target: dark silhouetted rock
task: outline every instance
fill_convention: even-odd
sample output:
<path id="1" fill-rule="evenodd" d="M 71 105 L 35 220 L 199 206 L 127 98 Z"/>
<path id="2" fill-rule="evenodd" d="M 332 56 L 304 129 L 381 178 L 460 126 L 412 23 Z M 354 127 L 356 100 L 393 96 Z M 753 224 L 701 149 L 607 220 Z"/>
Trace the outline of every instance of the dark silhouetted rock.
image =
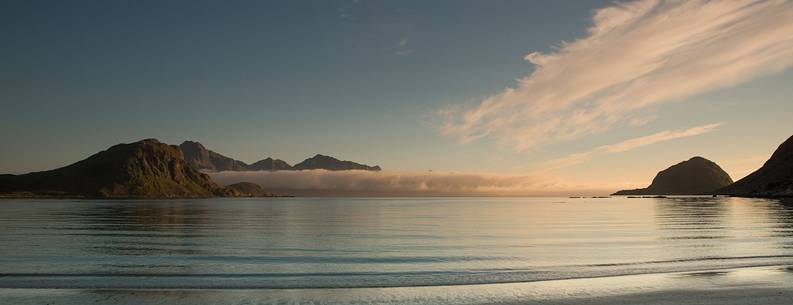
<path id="1" fill-rule="evenodd" d="M 254 183 L 246 182 L 241 182 L 226 186 L 225 188 L 229 196 L 236 197 L 268 197 L 272 195 L 264 191 L 260 185 Z"/>
<path id="2" fill-rule="evenodd" d="M 313 157 L 305 160 L 295 165 L 292 169 L 299 170 L 303 170 L 320 169 L 336 171 L 343 170 L 356 170 L 379 171 L 382 169 L 378 166 L 370 166 L 349 161 L 344 161 L 328 156 L 318 154 Z"/>
<path id="3" fill-rule="evenodd" d="M 226 194 L 224 190 L 213 182 L 208 175 L 202 173 L 188 165 L 178 147 L 161 143 L 154 139 L 146 139 L 135 143 L 115 145 L 104 151 L 94 154 L 86 159 L 58 169 L 19 175 L 0 175 L 0 192 L 5 196 L 37 197 L 44 196 L 67 197 L 133 198 L 186 198 L 209 197 Z"/>
<path id="4" fill-rule="evenodd" d="M 766 161 L 762 167 L 756 171 L 731 185 L 717 191 L 714 193 L 728 195 L 748 197 L 793 197 L 793 135 L 779 146 L 770 159 Z"/>
<path id="5" fill-rule="evenodd" d="M 243 171 L 250 170 L 250 166 L 245 163 L 222 155 L 213 151 L 206 149 L 200 142 L 186 141 L 179 145 L 186 161 L 194 168 L 199 170 L 214 171 Z"/>
<path id="6" fill-rule="evenodd" d="M 249 170 L 262 171 L 270 171 L 287 170 L 291 170 L 292 166 L 282 160 L 270 158 L 268 158 L 261 160 L 249 165 Z"/>
<path id="7" fill-rule="evenodd" d="M 647 188 L 629 190 L 620 190 L 612 195 L 692 195 L 709 194 L 732 183 L 730 176 L 715 163 L 702 157 L 694 157 L 690 159 L 672 166 L 658 173 L 651 183 Z"/>

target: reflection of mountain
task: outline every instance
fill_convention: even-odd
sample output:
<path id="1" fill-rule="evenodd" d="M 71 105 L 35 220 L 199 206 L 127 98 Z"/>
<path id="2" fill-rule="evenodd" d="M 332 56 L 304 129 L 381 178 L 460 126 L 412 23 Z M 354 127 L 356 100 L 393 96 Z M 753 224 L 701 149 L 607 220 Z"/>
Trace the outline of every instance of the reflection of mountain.
<path id="1" fill-rule="evenodd" d="M 793 135 L 778 147 L 769 160 L 758 170 L 731 185 L 717 191 L 716 193 L 736 196 L 759 197 L 793 197 Z"/>
<path id="2" fill-rule="evenodd" d="M 717 198 L 707 197 L 701 198 L 687 197 L 680 198 L 646 199 L 654 201 L 655 211 L 654 221 L 658 229 L 659 241 L 653 241 L 659 243 L 659 251 L 674 253 L 680 257 L 682 253 L 689 257 L 695 257 L 688 264 L 703 266 L 712 266 L 707 260 L 697 261 L 699 257 L 714 257 L 727 258 L 733 256 L 729 249 L 734 244 L 729 214 L 731 206 L 728 202 L 731 198 Z"/>
<path id="3" fill-rule="evenodd" d="M 686 198 L 676 198 L 658 199 L 655 205 L 656 214 L 655 218 L 660 227 L 672 234 L 667 238 L 674 239 L 716 239 L 725 238 L 724 228 L 728 211 L 724 199 L 711 197 L 697 198 L 688 197 Z"/>
<path id="4" fill-rule="evenodd" d="M 658 173 L 653 180 L 650 186 L 642 189 L 624 190 L 618 191 L 613 195 L 689 195 L 708 194 L 716 190 L 732 183 L 730 176 L 715 163 L 702 157 L 694 157 L 686 161 L 681 162 L 666 169 Z"/>
<path id="5" fill-rule="evenodd" d="M 793 198 L 780 198 L 775 205 L 771 205 L 767 215 L 774 220 L 771 226 L 771 236 L 780 238 L 779 243 L 779 247 L 785 251 L 793 249 L 793 242 L 790 237 L 793 237 Z"/>
<path id="6" fill-rule="evenodd" d="M 77 233 L 85 241 L 90 240 L 93 252 L 106 255 L 136 256 L 161 255 L 211 255 L 208 248 L 195 246 L 195 238 L 208 237 L 208 232 L 201 229 L 212 224 L 212 216 L 219 217 L 224 215 L 212 214 L 203 203 L 175 201 L 132 201 L 128 202 L 113 202 L 101 205 L 90 205 L 79 211 L 80 218 L 90 225 Z M 111 267 L 137 267 L 134 261 L 126 262 L 120 260 Z M 134 268 L 134 272 L 140 272 L 138 268 Z"/>

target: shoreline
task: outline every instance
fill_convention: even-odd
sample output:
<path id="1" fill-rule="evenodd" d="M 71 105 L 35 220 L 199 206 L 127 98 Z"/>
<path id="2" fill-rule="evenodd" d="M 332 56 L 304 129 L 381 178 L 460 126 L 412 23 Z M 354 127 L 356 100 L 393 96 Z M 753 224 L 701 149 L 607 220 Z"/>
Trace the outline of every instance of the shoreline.
<path id="1" fill-rule="evenodd" d="M 368 303 L 429 304 L 583 304 L 587 305 L 608 304 L 786 304 L 793 303 L 793 272 L 788 265 L 777 265 L 770 267 L 752 267 L 708 270 L 704 271 L 614 276 L 608 277 L 553 280 L 535 282 L 473 285 L 374 288 L 281 289 L 91 289 L 52 289 L 0 288 L 0 298 L 14 304 L 38 304 L 45 303 L 68 304 L 82 304 L 96 302 L 120 304 L 247 304 L 251 303 L 342 304 L 358 301 Z"/>

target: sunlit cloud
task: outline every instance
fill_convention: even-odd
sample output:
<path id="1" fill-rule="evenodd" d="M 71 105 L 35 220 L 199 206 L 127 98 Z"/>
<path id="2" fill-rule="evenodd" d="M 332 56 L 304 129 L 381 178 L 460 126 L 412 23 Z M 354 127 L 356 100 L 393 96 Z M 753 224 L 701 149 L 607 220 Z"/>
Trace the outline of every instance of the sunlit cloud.
<path id="1" fill-rule="evenodd" d="M 676 139 L 690 137 L 712 132 L 722 125 L 721 123 L 714 123 L 690 128 L 683 130 L 669 130 L 656 133 L 646 136 L 625 140 L 617 143 L 595 147 L 595 148 L 582 152 L 568 155 L 568 156 L 546 162 L 542 167 L 547 170 L 557 169 L 571 166 L 585 162 L 597 156 L 607 154 L 624 152 L 638 148 L 658 143 Z"/>
<path id="2" fill-rule="evenodd" d="M 261 185 L 268 191 L 280 194 L 309 195 L 347 195 L 370 196 L 431 196 L 450 195 L 454 196 L 465 195 L 510 196 L 555 196 L 573 193 L 582 194 L 606 194 L 613 189 L 602 186 L 597 187 L 568 183 L 554 177 L 537 175 L 516 175 L 442 172 L 346 171 L 307 170 L 309 171 L 290 171 L 228 172 L 210 173 L 212 179 L 223 185 L 241 182 L 253 182 Z"/>
<path id="3" fill-rule="evenodd" d="M 486 137 L 495 139 L 503 145 L 519 151 L 527 151 L 547 143 L 567 141 L 591 134 L 601 133 L 617 126 L 636 126 L 663 119 L 654 112 L 662 105 L 673 102 L 683 102 L 688 97 L 717 89 L 733 86 L 760 76 L 779 72 L 793 65 L 793 1 L 706 1 L 702 0 L 682 1 L 644 0 L 618 4 L 594 11 L 592 25 L 584 37 L 569 43 L 562 43 L 558 50 L 550 53 L 532 52 L 524 58 L 537 66 L 534 72 L 518 81 L 516 86 L 486 98 L 472 107 L 457 105 L 441 111 L 444 118 L 442 132 L 465 143 Z"/>

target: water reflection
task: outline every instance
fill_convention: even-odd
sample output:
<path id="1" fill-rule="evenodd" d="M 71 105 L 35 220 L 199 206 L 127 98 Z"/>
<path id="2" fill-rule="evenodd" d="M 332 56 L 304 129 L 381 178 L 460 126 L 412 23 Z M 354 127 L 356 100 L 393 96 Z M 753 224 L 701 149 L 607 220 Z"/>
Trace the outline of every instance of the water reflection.
<path id="1" fill-rule="evenodd" d="M 768 215 L 773 221 L 770 226 L 770 236 L 778 240 L 777 245 L 783 249 L 793 249 L 793 198 L 786 198 L 771 201 L 769 204 Z"/>
<path id="2" fill-rule="evenodd" d="M 717 244 L 706 241 L 712 239 L 720 239 L 729 238 L 729 224 L 726 218 L 728 208 L 724 198 L 700 197 L 689 197 L 685 198 L 667 198 L 655 199 L 656 222 L 662 232 L 660 239 L 681 240 L 698 240 L 681 246 L 688 246 L 695 245 L 699 247 L 713 247 Z"/>
<path id="3" fill-rule="evenodd" d="M 205 239 L 216 234 L 205 229 L 205 225 L 212 221 L 206 205 L 200 204 L 189 204 L 177 201 L 172 202 L 152 201 L 124 201 L 93 205 L 86 205 L 75 214 L 81 226 L 67 234 L 88 239 L 101 239 L 101 243 L 94 242 L 87 246 L 87 250 L 98 254 L 109 255 L 133 256 L 158 255 L 196 255 L 209 254 L 200 247 L 196 247 Z"/>
<path id="4" fill-rule="evenodd" d="M 681 271 L 699 271 L 733 267 L 793 264 L 793 201 L 701 197 L 697 198 L 597 199 L 564 199 L 565 204 L 553 204 L 560 199 L 532 198 L 458 198 L 348 199 L 308 198 L 245 200 L 6 202 L 0 220 L 0 269 L 5 273 L 71 276 L 80 274 L 85 285 L 109 285 L 127 288 L 137 275 L 153 276 L 147 282 L 210 288 L 215 283 L 240 287 L 291 287 L 386 286 L 510 282 L 565 278 Z M 6 278 L 6 283 L 20 283 L 19 278 Z"/>

